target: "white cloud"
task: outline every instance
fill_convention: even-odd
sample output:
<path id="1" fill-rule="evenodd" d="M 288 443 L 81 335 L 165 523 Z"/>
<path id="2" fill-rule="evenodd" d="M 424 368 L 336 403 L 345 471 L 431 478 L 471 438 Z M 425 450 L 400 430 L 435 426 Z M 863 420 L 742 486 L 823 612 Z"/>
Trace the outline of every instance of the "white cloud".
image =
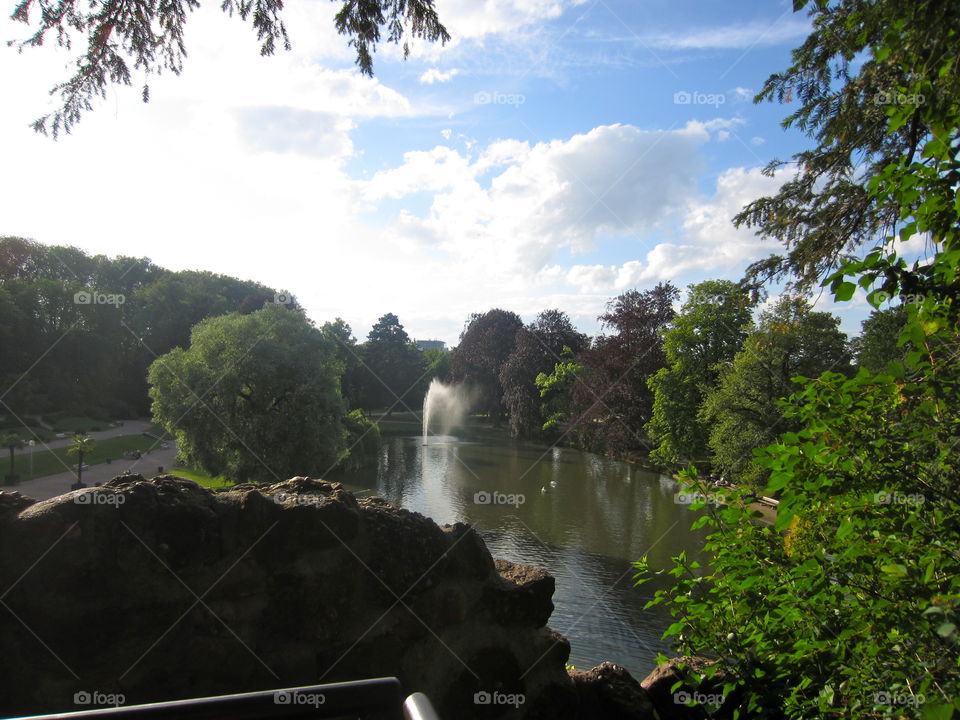
<path id="1" fill-rule="evenodd" d="M 776 192 L 784 178 L 768 178 L 758 169 L 733 168 L 722 173 L 717 182 L 715 193 L 710 198 L 691 199 L 684 212 L 676 242 L 660 242 L 645 255 L 644 259 L 626 262 L 620 266 L 574 266 L 566 276 L 566 282 L 584 292 L 621 291 L 647 282 L 672 281 L 679 284 L 684 276 L 721 277 L 742 273 L 746 264 L 770 253 L 778 247 L 771 241 L 758 238 L 751 229 L 733 227 L 732 218 L 750 201 Z"/>
<path id="2" fill-rule="evenodd" d="M 791 13 L 785 13 L 777 21 L 757 20 L 717 27 L 680 30 L 649 35 L 643 38 L 645 43 L 654 47 L 668 49 L 748 49 L 754 47 L 764 47 L 796 42 L 806 37 L 810 31 L 810 24 L 806 19 L 798 18 Z"/>
<path id="3" fill-rule="evenodd" d="M 580 253 L 592 250 L 599 234 L 641 238 L 684 209 L 694 193 L 701 160 L 698 150 L 724 122 L 692 122 L 677 130 L 647 131 L 628 125 L 601 126 L 567 139 L 531 144 L 509 139 L 490 144 L 476 159 L 445 146 L 405 154 L 403 165 L 377 173 L 363 188 L 364 197 L 370 202 L 428 192 L 433 194 L 429 212 L 418 216 L 408 213 L 398 217 L 390 230 L 395 241 L 428 242 L 455 261 L 469 262 L 497 272 L 529 277 L 549 266 L 561 251 Z"/>
<path id="4" fill-rule="evenodd" d="M 430 68 L 419 76 L 420 84 L 426 84 L 443 83 L 447 82 L 460 73 L 460 70 L 455 68 L 445 72 L 443 72 L 436 68 Z"/>
<path id="5" fill-rule="evenodd" d="M 477 0 L 437 0 L 436 5 L 438 15 L 452 35 L 463 38 L 475 38 L 497 33 L 507 33 L 528 25 L 559 17 L 566 6 L 578 4 L 556 0 L 503 0 L 478 2 Z"/>

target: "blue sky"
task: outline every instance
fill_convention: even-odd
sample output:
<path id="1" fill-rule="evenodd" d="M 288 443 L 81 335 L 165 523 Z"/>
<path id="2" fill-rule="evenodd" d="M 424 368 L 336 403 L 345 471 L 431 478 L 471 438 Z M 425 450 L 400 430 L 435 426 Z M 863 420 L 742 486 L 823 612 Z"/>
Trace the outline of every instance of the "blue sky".
<path id="1" fill-rule="evenodd" d="M 295 49 L 261 59 L 252 29 L 212 8 L 202 8 L 188 22 L 185 73 L 151 79 L 151 103 L 142 105 L 137 89 L 111 89 L 69 136 L 55 142 L 32 133 L 27 124 L 50 107 L 46 91 L 64 76 L 69 55 L 50 46 L 22 53 L 0 48 L 0 156 L 9 170 L 0 177 L 0 232 L 102 253 L 146 256 L 172 269 L 202 268 L 259 280 L 294 293 L 318 323 L 342 316 L 361 338 L 382 313 L 396 312 L 412 336 L 455 342 L 468 314 L 500 306 L 529 319 L 546 307 L 565 309 L 583 331 L 598 333 L 596 317 L 617 293 L 670 280 L 680 287 L 708 278 L 738 279 L 748 263 L 778 250 L 774 244 L 732 227 L 730 219 L 744 203 L 775 190 L 786 175 L 766 179 L 759 170 L 774 157 L 787 158 L 808 142 L 779 124 L 793 106 L 751 103 L 767 76 L 784 68 L 810 27 L 805 16 L 792 13 L 790 1 L 664 0 L 437 0 L 438 11 L 454 38 L 446 47 L 416 42 L 407 61 L 395 47 L 381 47 L 375 57 L 375 79 L 356 72 L 352 54 L 331 23 L 336 5 L 325 0 L 304 0 L 285 11 Z M 847 332 L 856 332 L 868 308 L 861 295 L 837 309 Z M 3 20 L 4 40 L 25 37 L 25 28 Z"/>

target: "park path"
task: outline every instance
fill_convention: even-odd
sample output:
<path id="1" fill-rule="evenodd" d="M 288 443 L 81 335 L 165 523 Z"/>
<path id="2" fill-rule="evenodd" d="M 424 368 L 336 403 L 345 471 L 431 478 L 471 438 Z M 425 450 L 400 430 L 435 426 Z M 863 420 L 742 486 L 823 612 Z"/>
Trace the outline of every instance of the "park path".
<path id="1" fill-rule="evenodd" d="M 147 420 L 126 420 L 122 426 L 107 429 L 88 433 L 93 439 L 102 439 L 128 435 L 137 435 L 149 430 L 151 423 Z M 68 437 L 54 439 L 45 443 L 38 441 L 34 447 L 26 446 L 21 449 L 17 450 L 18 455 L 25 456 L 33 452 L 44 452 L 48 450 L 66 447 L 72 442 L 72 434 L 68 434 Z"/>
<path id="2" fill-rule="evenodd" d="M 125 459 L 115 460 L 111 463 L 101 463 L 84 469 L 82 475 L 83 482 L 90 487 L 103 483 L 119 475 L 127 473 L 138 473 L 149 479 L 162 472 L 172 472 L 176 464 L 176 448 L 172 441 L 166 449 L 158 447 L 145 454 L 139 459 Z M 15 491 L 33 499 L 43 500 L 58 496 L 70 491 L 70 486 L 76 482 L 76 472 L 64 472 L 24 481 L 12 486 L 3 486 L 0 490 Z M 122 434 L 130 434 L 130 422 L 123 429 L 128 431 Z"/>

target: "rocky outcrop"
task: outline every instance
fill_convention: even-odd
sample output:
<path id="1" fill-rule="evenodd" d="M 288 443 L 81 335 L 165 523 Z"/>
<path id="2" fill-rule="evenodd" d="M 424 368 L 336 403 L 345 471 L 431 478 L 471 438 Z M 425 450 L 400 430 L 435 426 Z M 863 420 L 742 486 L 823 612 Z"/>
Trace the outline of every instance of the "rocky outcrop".
<path id="1" fill-rule="evenodd" d="M 652 701 L 639 682 L 632 677 L 627 670 L 613 663 L 606 662 L 588 671 L 572 671 L 570 674 L 575 686 L 578 700 L 578 720 L 657 720 Z M 671 715 L 660 716 L 660 720 L 666 720 Z"/>
<path id="2" fill-rule="evenodd" d="M 431 520 L 376 499 L 357 500 L 337 484 L 298 478 L 269 486 L 241 486 L 216 494 L 180 478 L 127 476 L 38 503 L 14 493 L 0 493 L 0 644 L 0 716 L 75 710 L 74 694 L 122 695 L 127 704 L 383 676 L 398 676 L 407 691 L 426 691 L 444 718 L 573 718 L 577 694 L 564 666 L 570 650 L 567 641 L 547 627 L 555 581 L 542 570 L 492 559 L 482 540 L 465 524 L 439 527 Z M 603 681 L 611 687 L 620 681 L 613 671 Z"/>
<path id="3" fill-rule="evenodd" d="M 656 668 L 641 682 L 641 686 L 648 696 L 659 716 L 665 720 L 669 718 L 677 720 L 701 720 L 709 717 L 718 718 L 732 717 L 732 709 L 737 703 L 737 697 L 724 695 L 723 688 L 727 676 L 721 671 L 695 686 L 692 677 L 703 675 L 706 668 L 717 661 L 697 656 L 683 656 L 672 659 Z M 679 681 L 685 683 L 674 691 L 672 686 Z M 690 706 L 686 703 L 690 698 L 698 705 Z M 711 706 L 712 713 L 708 714 L 703 706 Z"/>

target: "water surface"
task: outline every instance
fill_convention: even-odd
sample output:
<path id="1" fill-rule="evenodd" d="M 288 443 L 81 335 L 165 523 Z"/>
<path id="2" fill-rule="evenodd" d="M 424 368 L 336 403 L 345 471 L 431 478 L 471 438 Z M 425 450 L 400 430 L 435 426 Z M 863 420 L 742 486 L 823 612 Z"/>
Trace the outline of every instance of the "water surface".
<path id="1" fill-rule="evenodd" d="M 571 663 L 584 670 L 607 660 L 621 664 L 640 680 L 655 666 L 656 651 L 672 652 L 660 636 L 672 620 L 663 608 L 642 609 L 658 586 L 651 582 L 635 588 L 631 562 L 647 554 L 653 567 L 666 567 L 680 550 L 703 562 L 699 549 L 703 533 L 689 531 L 695 514 L 674 500 L 678 489 L 672 479 L 578 450 L 478 440 L 473 442 L 447 436 L 431 437 L 425 446 L 421 437 L 385 437 L 377 468 L 338 479 L 350 490 L 378 495 L 389 502 L 430 517 L 440 524 L 459 522 L 471 523 L 484 539 L 493 556 L 545 568 L 556 578 L 555 609 L 548 624 L 571 640 Z"/>

